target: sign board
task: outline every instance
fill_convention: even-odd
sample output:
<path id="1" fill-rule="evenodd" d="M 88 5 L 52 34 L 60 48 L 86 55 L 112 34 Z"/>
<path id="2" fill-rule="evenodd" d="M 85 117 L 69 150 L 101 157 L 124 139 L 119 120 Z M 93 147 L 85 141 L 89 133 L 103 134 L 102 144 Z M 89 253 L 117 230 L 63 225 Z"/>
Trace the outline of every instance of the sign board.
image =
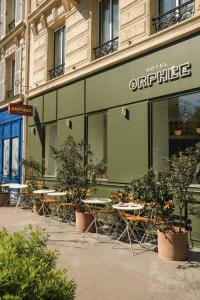
<path id="1" fill-rule="evenodd" d="M 33 106 L 20 104 L 13 103 L 9 103 L 8 106 L 8 110 L 9 114 L 21 115 L 28 116 L 33 116 Z"/>

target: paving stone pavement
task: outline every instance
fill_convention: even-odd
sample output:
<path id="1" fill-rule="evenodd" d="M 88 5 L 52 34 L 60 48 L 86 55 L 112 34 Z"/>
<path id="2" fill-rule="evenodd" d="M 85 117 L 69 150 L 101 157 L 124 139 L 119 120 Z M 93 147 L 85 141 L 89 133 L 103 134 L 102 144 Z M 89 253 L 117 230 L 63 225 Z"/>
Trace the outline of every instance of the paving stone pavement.
<path id="1" fill-rule="evenodd" d="M 183 300 L 187 299 L 194 300 L 200 299 L 200 249 L 190 249 L 190 262 L 168 262 L 158 258 L 157 253 L 139 248 L 137 244 L 134 247 L 135 254 L 133 257 L 128 248 L 120 247 L 117 249 L 112 249 L 113 241 L 103 235 L 98 243 L 93 234 L 89 234 L 87 238 L 83 238 L 81 234 L 77 232 L 75 226 L 64 224 L 60 227 L 52 221 L 49 225 L 45 224 L 43 217 L 37 216 L 28 210 L 20 209 L 15 213 L 14 208 L 0 207 L 0 227 L 5 227 L 11 231 L 15 231 L 31 224 L 34 226 L 41 226 L 49 235 L 48 247 L 52 249 L 59 249 L 60 255 L 57 263 L 57 267 L 66 267 L 69 272 L 69 277 L 73 278 L 77 284 L 76 300 L 123 300 L 130 299 L 145 300 L 150 299 L 155 300 L 159 299 L 166 300 Z"/>

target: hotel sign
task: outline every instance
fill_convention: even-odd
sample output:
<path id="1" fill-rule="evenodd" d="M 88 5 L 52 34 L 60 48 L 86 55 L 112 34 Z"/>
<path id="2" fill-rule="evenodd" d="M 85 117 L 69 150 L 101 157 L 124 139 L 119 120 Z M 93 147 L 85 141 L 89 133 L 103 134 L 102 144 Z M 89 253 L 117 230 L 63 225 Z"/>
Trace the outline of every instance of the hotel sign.
<path id="1" fill-rule="evenodd" d="M 33 116 L 33 106 L 28 105 L 24 105 L 20 104 L 11 103 L 9 104 L 8 105 L 8 110 L 9 114 L 21 115 L 28 116 Z"/>
<path id="2" fill-rule="evenodd" d="M 155 83 L 162 84 L 172 81 L 178 80 L 182 78 L 190 77 L 192 74 L 192 66 L 190 62 L 187 62 L 180 65 L 173 66 L 169 68 L 163 69 L 160 70 L 161 66 L 162 65 L 157 65 L 153 67 L 147 69 L 148 73 L 150 71 L 151 73 L 145 75 L 131 80 L 129 83 L 129 89 L 134 92 L 138 90 L 141 90 L 145 88 L 152 87 Z M 167 64 L 163 64 L 162 67 L 167 67 Z M 155 72 L 151 72 L 157 69 L 160 69 Z"/>

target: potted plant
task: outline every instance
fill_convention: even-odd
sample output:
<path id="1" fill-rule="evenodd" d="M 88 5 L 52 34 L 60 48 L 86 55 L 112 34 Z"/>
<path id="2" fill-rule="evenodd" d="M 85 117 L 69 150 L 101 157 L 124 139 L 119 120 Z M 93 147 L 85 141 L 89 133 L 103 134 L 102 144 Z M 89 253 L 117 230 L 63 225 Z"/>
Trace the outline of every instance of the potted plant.
<path id="1" fill-rule="evenodd" d="M 200 161 L 200 144 L 197 144 L 195 148 L 189 148 L 182 152 L 177 155 L 173 156 L 169 163 L 168 183 L 168 187 L 172 194 L 172 197 L 175 208 L 175 211 L 173 215 L 173 226 L 168 227 L 158 230 L 158 252 L 160 257 L 165 258 L 171 260 L 186 260 L 188 256 L 188 249 L 187 214 L 187 207 L 189 202 L 194 202 L 195 200 L 193 195 L 190 190 L 190 185 L 195 182 L 195 179 L 199 165 Z"/>
<path id="2" fill-rule="evenodd" d="M 68 191 L 68 201 L 76 203 L 76 226 L 79 231 L 84 232 L 89 225 L 93 220 L 93 216 L 85 210 L 85 207 L 82 201 L 82 199 L 86 198 L 91 189 L 94 189 L 96 185 L 96 179 L 101 170 L 100 166 L 93 164 L 91 147 L 83 142 L 76 143 L 73 137 L 69 135 L 60 149 L 52 148 L 52 154 L 53 158 L 57 160 L 57 182 L 55 187 L 60 190 L 64 191 Z"/>
<path id="3" fill-rule="evenodd" d="M 194 197 L 190 190 L 190 184 L 194 183 L 196 178 L 197 172 L 199 170 L 200 156 L 200 144 L 197 144 L 195 148 L 189 148 L 177 155 L 173 156 L 168 165 L 167 169 L 157 175 L 151 170 L 141 178 L 135 179 L 131 184 L 133 192 L 138 199 L 144 200 L 148 203 L 146 211 L 147 219 L 149 218 L 154 221 L 152 223 L 157 230 L 158 244 L 158 253 L 160 257 L 170 260 L 186 260 L 188 255 L 187 238 L 187 208 L 188 202 L 194 202 Z"/>

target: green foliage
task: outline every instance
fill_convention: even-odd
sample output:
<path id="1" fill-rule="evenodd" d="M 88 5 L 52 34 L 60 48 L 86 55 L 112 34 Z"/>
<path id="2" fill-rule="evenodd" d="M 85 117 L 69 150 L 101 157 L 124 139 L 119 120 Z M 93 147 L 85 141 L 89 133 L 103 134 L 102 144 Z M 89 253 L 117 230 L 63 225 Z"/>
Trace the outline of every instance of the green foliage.
<path id="1" fill-rule="evenodd" d="M 168 184 L 168 178 L 169 174 L 167 170 L 158 174 L 157 174 L 150 168 L 147 173 L 143 176 L 139 178 L 134 179 L 131 183 L 131 189 L 134 194 L 134 198 L 138 200 L 145 201 L 147 205 L 145 208 L 145 215 L 150 218 L 155 220 L 155 224 L 162 220 L 163 224 L 159 225 L 168 227 L 172 225 L 173 221 L 173 216 L 174 206 L 172 202 L 172 194 Z"/>
<path id="2" fill-rule="evenodd" d="M 169 228 L 175 224 L 179 226 L 180 229 L 186 226 L 187 222 L 185 214 L 189 202 L 195 203 L 195 199 L 193 194 L 190 190 L 190 185 L 198 180 L 200 161 L 200 143 L 195 146 L 187 149 L 177 155 L 174 155 L 169 161 L 167 168 L 162 172 L 160 172 L 157 176 L 151 168 L 145 175 L 140 178 L 134 179 L 131 184 L 131 188 L 136 198 L 150 203 L 148 210 L 155 220 L 162 220 L 165 224 L 161 226 Z M 193 211 L 193 213 L 198 216 L 198 210 Z M 178 225 L 177 223 L 177 216 L 178 218 Z"/>
<path id="3" fill-rule="evenodd" d="M 169 183 L 169 187 L 172 192 L 173 199 L 178 210 L 179 218 L 179 227 L 187 226 L 186 225 L 187 220 L 185 220 L 184 214 L 187 207 L 187 203 L 195 201 L 193 193 L 191 193 L 190 189 L 190 185 L 196 181 L 197 175 L 199 171 L 200 159 L 200 144 L 198 143 L 195 147 L 191 147 L 182 152 L 177 155 L 173 156 L 169 163 L 169 177 L 168 179 Z"/>
<path id="4" fill-rule="evenodd" d="M 57 160 L 57 180 L 56 189 L 67 191 L 71 192 L 70 199 L 76 201 L 80 206 L 80 211 L 82 207 L 81 204 L 81 199 L 85 197 L 87 190 L 96 186 L 96 176 L 102 172 L 101 165 L 94 165 L 92 158 L 92 153 L 90 145 L 86 145 L 83 141 L 79 143 L 76 143 L 72 136 L 69 135 L 60 149 L 52 148 L 52 154 L 53 158 Z"/>
<path id="5" fill-rule="evenodd" d="M 37 178 L 41 176 L 42 172 L 42 165 L 36 161 L 31 157 L 29 158 L 31 159 L 23 159 L 20 163 L 24 168 L 25 166 L 26 173 L 26 177 L 29 178 Z"/>
<path id="6" fill-rule="evenodd" d="M 0 233 L 0 299 L 9 300 L 60 300 L 72 300 L 75 296 L 75 283 L 71 280 L 66 280 L 67 270 L 55 270 L 55 266 L 58 255 L 57 251 L 50 251 L 46 249 L 47 237 L 43 233 L 41 229 L 38 228 L 34 230 L 30 227 L 29 230 L 27 229 L 11 234 L 4 228 Z"/>

